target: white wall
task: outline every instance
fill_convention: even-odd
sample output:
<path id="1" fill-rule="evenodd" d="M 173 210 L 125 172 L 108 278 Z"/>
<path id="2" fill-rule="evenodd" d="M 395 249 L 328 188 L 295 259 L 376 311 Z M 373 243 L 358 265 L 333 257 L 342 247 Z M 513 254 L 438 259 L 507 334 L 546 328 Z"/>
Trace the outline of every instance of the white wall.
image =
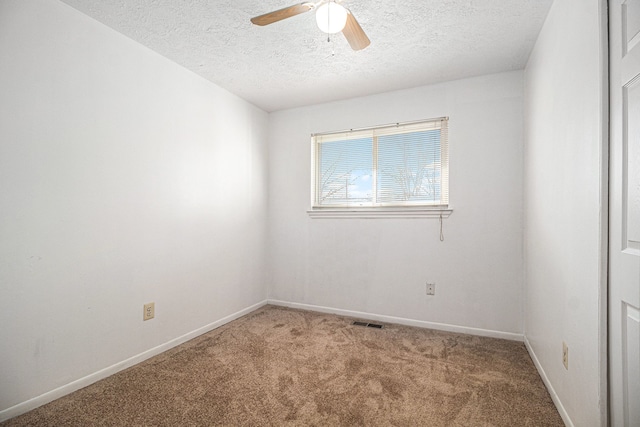
<path id="1" fill-rule="evenodd" d="M 0 266 L 0 414 L 8 408 L 169 341 L 264 300 L 264 245 L 266 238 L 266 162 L 267 114 L 177 65 L 55 0 L 3 0 L 0 4 Z M 156 302 L 156 319 L 142 323 L 143 303 Z"/>
<path id="2" fill-rule="evenodd" d="M 270 297 L 277 300 L 518 334 L 522 333 L 522 295 L 523 273 L 522 238 L 522 72 L 510 72 L 273 113 L 270 117 L 269 146 L 269 255 Z M 310 219 L 306 211 L 310 206 L 310 133 L 415 120 L 449 115 L 450 159 L 450 202 L 454 212 L 444 223 L 445 242 L 439 242 L 438 219 Z M 436 296 L 425 296 L 426 280 L 437 282 Z"/>
<path id="3" fill-rule="evenodd" d="M 606 160 L 603 149 L 601 101 L 603 86 L 602 45 L 601 18 L 598 0 L 555 0 L 528 63 L 525 74 L 525 247 L 526 279 L 525 334 L 531 351 L 556 398 L 565 420 L 578 426 L 599 425 L 605 413 L 601 392 L 600 330 L 601 320 L 599 293 L 605 291 L 601 279 L 601 262 L 606 259 L 601 252 L 601 216 L 606 214 L 606 194 L 601 194 L 603 178 L 601 166 Z M 569 346 L 569 371 L 562 364 L 562 341 Z"/>

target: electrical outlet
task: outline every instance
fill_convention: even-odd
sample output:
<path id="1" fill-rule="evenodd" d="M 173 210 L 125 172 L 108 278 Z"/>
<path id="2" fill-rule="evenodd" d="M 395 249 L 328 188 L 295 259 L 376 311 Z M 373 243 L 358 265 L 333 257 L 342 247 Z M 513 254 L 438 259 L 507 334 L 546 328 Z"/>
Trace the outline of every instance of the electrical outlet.
<path id="1" fill-rule="evenodd" d="M 155 313 L 155 304 L 156 303 L 152 302 L 144 305 L 143 314 L 143 321 L 149 320 L 154 318 Z"/>
<path id="2" fill-rule="evenodd" d="M 562 361 L 565 368 L 566 369 L 568 370 L 568 347 L 566 343 L 564 342 L 563 341 L 563 346 Z"/>
<path id="3" fill-rule="evenodd" d="M 426 294 L 429 295 L 435 295 L 435 283 L 426 283 Z"/>

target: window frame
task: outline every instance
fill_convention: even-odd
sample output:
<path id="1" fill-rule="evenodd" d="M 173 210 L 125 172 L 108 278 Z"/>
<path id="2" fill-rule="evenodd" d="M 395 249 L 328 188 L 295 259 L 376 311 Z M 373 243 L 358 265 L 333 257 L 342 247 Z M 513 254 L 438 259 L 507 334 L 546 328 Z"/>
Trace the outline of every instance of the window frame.
<path id="1" fill-rule="evenodd" d="M 452 212 L 448 195 L 449 185 L 449 163 L 448 124 L 449 116 L 436 118 L 364 128 L 340 131 L 316 133 L 311 135 L 311 207 L 307 212 L 311 218 L 447 218 Z M 342 205 L 319 205 L 317 183 L 319 179 L 319 151 L 321 142 L 317 142 L 319 138 L 341 134 L 348 135 L 353 134 L 357 135 L 366 132 L 371 132 L 373 157 L 372 166 L 372 174 L 377 175 L 377 160 L 376 140 L 378 136 L 374 133 L 379 130 L 388 134 L 395 134 L 408 133 L 407 129 L 416 128 L 415 132 L 421 131 L 420 126 L 427 126 L 436 122 L 440 122 L 439 130 L 444 130 L 444 138 L 441 133 L 440 147 L 441 153 L 441 178 L 440 185 L 446 185 L 444 190 L 447 203 L 431 204 L 416 202 L 368 205 L 364 206 Z M 393 128 L 401 128 L 397 133 L 392 132 Z"/>

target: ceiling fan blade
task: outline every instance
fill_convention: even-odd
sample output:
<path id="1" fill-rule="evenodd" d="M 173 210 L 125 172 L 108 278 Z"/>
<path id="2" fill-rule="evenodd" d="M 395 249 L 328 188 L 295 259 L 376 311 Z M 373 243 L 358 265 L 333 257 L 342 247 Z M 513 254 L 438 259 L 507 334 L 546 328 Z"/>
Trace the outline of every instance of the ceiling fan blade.
<path id="1" fill-rule="evenodd" d="M 370 43 L 369 39 L 353 15 L 350 10 L 347 9 L 348 14 L 346 24 L 342 32 L 353 50 L 360 50 L 366 48 Z"/>
<path id="2" fill-rule="evenodd" d="M 289 18 L 308 11 L 314 8 L 316 4 L 308 2 L 304 2 L 299 4 L 281 9 L 268 13 L 252 18 L 251 19 L 251 23 L 261 26 L 265 26 L 284 19 Z"/>

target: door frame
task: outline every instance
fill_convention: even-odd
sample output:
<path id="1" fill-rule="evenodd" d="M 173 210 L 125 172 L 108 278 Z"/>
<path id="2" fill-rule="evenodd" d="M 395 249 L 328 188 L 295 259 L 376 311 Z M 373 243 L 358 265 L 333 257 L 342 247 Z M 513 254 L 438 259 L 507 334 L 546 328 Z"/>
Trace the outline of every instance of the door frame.
<path id="1" fill-rule="evenodd" d="M 600 35 L 600 58 L 601 80 L 600 103 L 600 136 L 601 140 L 600 157 L 600 199 L 602 204 L 600 213 L 599 248 L 600 255 L 599 276 L 599 296 L 598 321 L 599 335 L 598 339 L 599 359 L 599 386 L 600 426 L 608 426 L 610 418 L 609 409 L 609 323 L 608 319 L 609 313 L 608 307 L 609 299 L 609 228 L 610 202 L 609 198 L 610 172 L 610 85 L 609 24 L 609 13 L 608 0 L 599 0 Z"/>

